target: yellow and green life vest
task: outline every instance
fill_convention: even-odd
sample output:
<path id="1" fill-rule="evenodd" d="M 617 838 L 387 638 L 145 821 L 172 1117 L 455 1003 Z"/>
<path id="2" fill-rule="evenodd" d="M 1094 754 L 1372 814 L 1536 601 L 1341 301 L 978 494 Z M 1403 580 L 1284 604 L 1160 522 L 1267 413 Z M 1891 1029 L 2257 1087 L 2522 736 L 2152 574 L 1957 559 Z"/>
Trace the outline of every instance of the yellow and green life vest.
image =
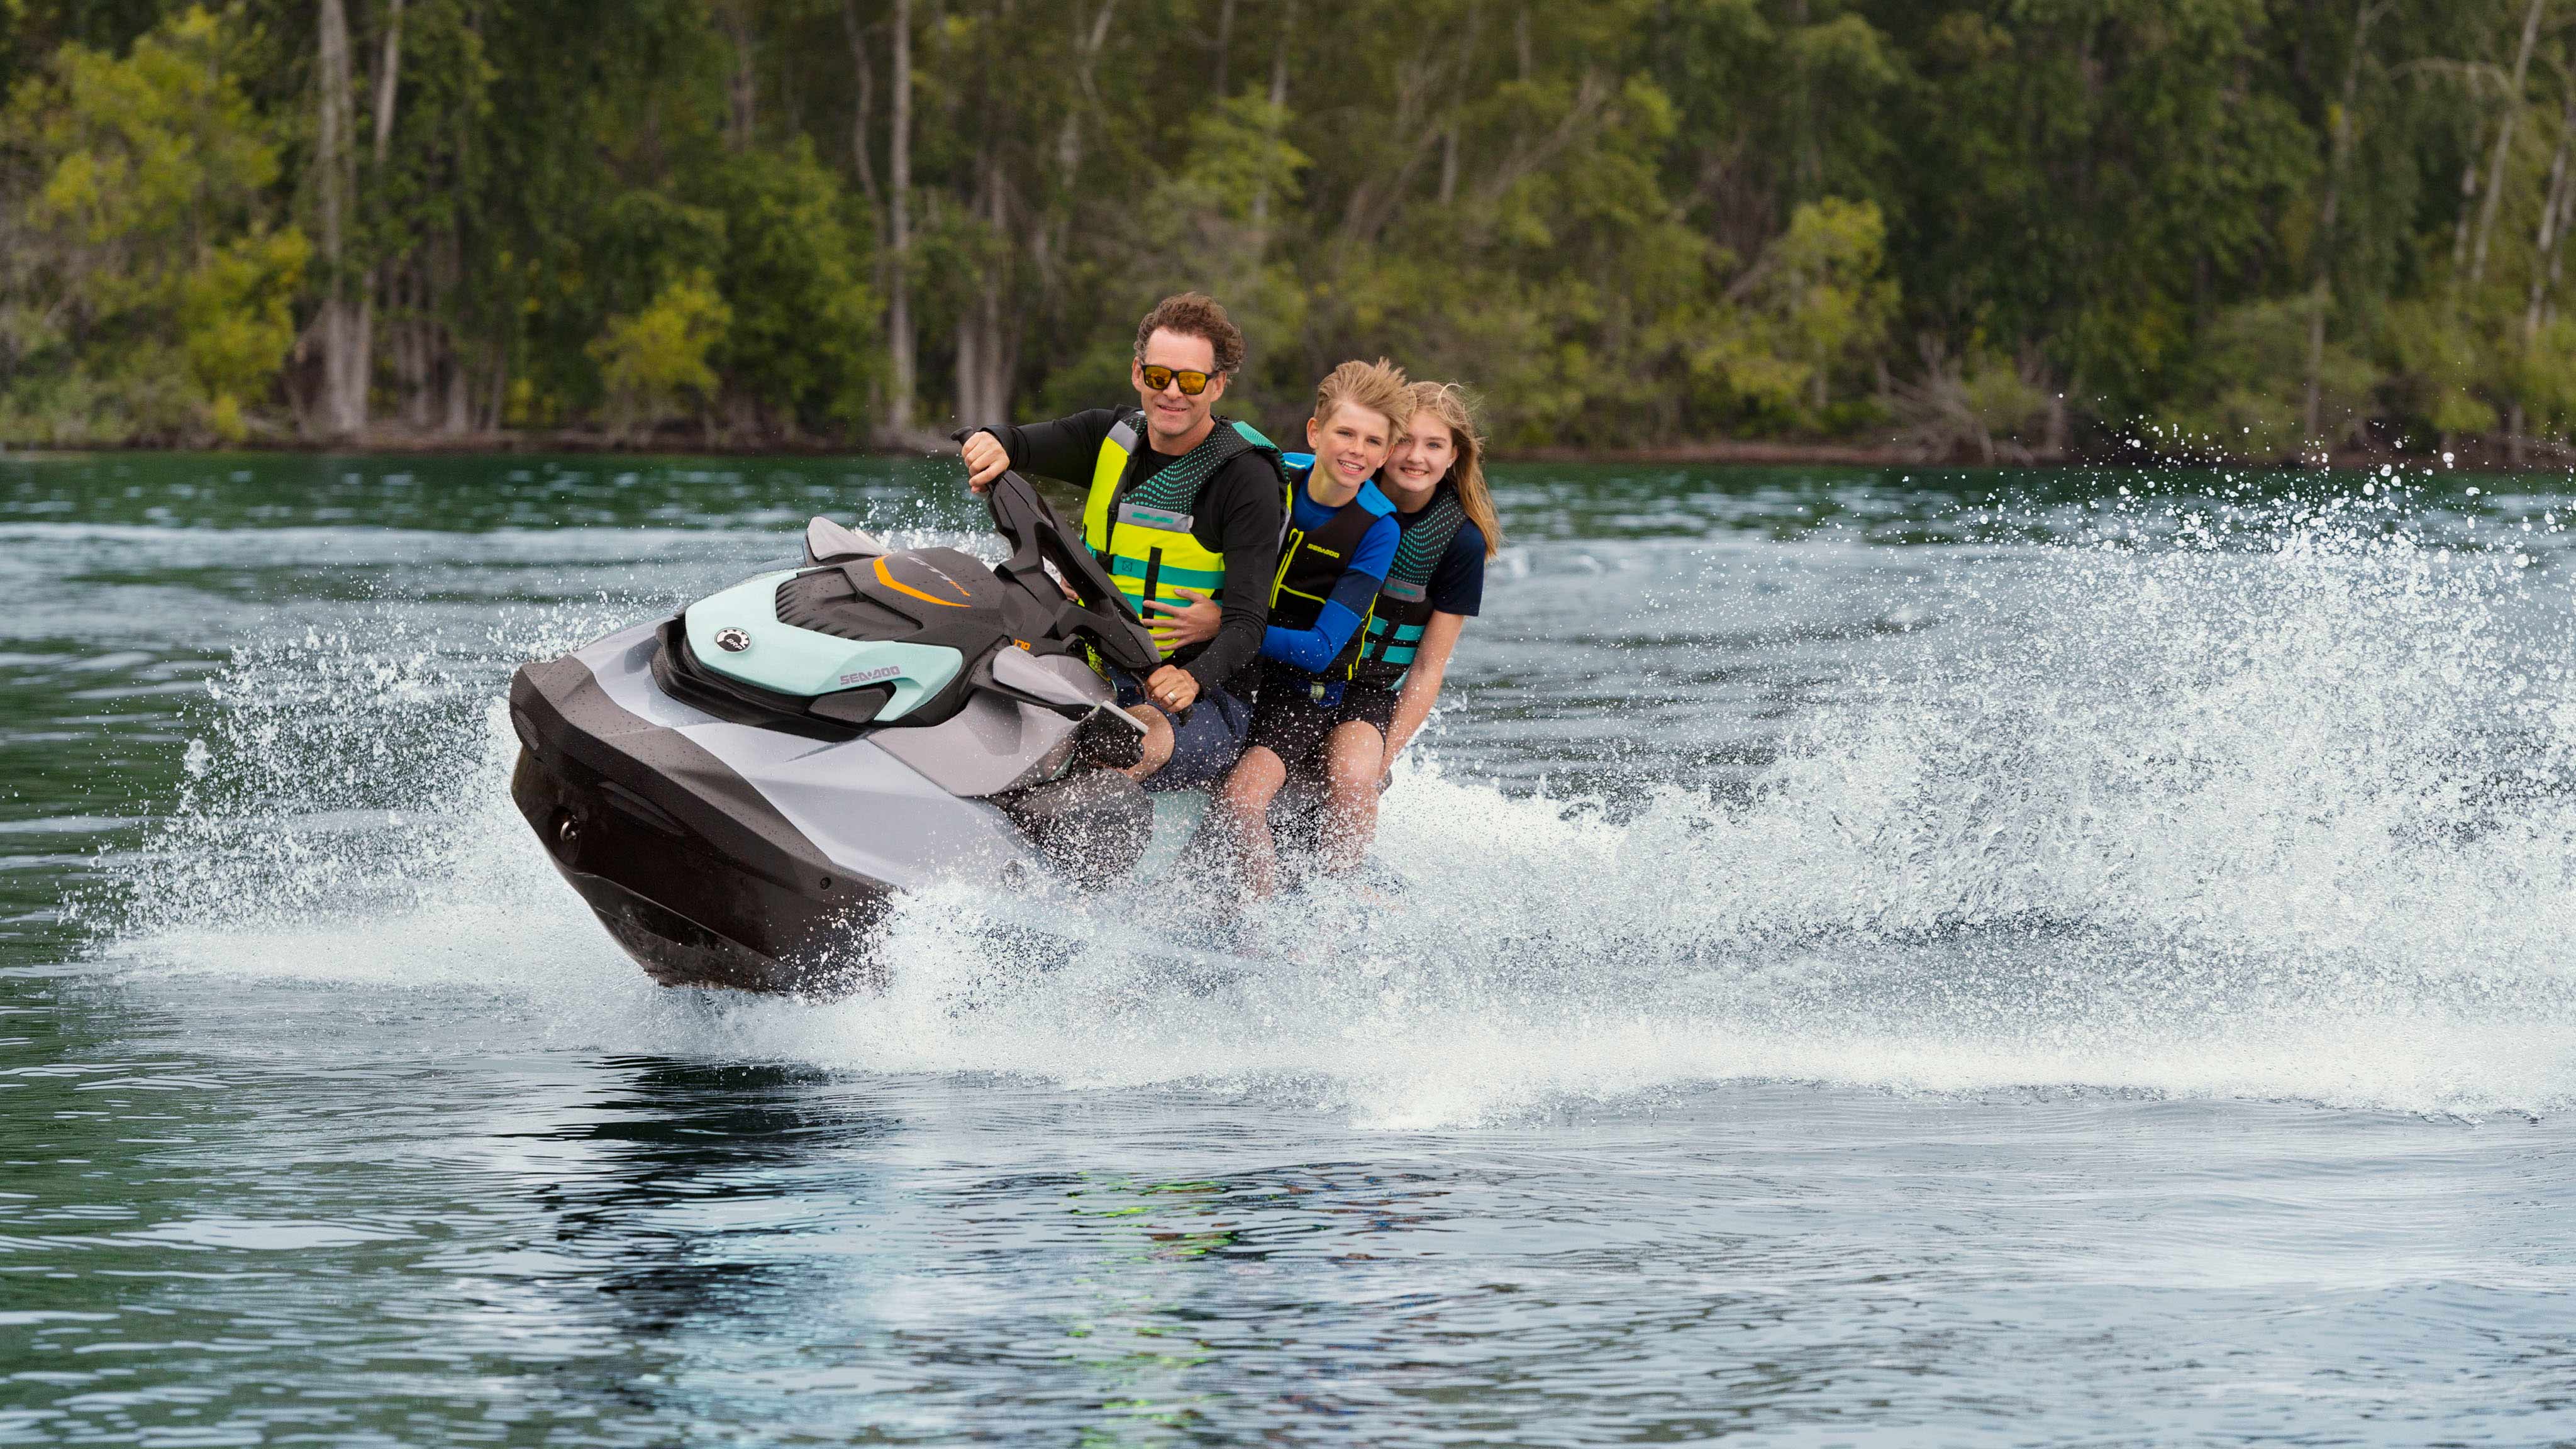
<path id="1" fill-rule="evenodd" d="M 1250 450 L 1266 455 L 1275 474 L 1281 468 L 1277 446 L 1248 424 L 1223 419 L 1202 443 L 1122 495 L 1120 487 L 1139 441 L 1139 414 L 1129 414 L 1116 424 L 1100 446 L 1083 511 L 1083 538 L 1117 586 L 1144 618 L 1143 602 L 1156 599 L 1180 603 L 1179 587 L 1200 591 L 1222 603 L 1225 554 L 1201 545 L 1192 532 L 1199 499 L 1209 479 L 1230 460 Z M 1286 483 L 1282 475 L 1282 503 L 1287 504 Z"/>

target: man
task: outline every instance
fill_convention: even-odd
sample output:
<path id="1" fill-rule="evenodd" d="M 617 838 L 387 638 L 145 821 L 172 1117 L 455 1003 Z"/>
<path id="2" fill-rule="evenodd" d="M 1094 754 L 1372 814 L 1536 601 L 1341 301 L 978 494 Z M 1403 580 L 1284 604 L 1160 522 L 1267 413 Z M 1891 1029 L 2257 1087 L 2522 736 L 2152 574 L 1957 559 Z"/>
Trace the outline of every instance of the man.
<path id="1" fill-rule="evenodd" d="M 1276 448 L 1256 430 L 1213 413 L 1245 356 L 1244 340 L 1221 306 L 1203 294 L 1185 293 L 1162 300 L 1139 322 L 1131 368 L 1138 409 L 1094 409 L 1048 423 L 980 428 L 961 445 L 971 487 L 980 492 L 1010 467 L 1089 486 L 1083 517 L 1084 539 L 1160 640 L 1165 661 L 1142 681 L 1118 676 L 1119 701 L 1147 725 L 1146 756 L 1132 773 L 1163 788 L 1205 788 L 1224 775 L 1242 751 L 1285 515 L 1287 485 Z M 1222 608 L 1218 631 L 1202 643 L 1180 643 L 1168 619 L 1196 599 L 1213 597 Z"/>

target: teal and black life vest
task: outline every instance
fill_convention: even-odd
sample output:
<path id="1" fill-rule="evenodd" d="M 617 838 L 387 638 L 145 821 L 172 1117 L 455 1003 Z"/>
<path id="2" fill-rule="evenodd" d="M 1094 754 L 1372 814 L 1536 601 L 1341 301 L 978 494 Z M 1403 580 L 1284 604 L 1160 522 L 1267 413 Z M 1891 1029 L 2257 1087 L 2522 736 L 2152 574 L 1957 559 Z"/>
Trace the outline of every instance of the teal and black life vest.
<path id="1" fill-rule="evenodd" d="M 1148 599 L 1179 600 L 1175 588 L 1190 588 L 1222 601 L 1225 554 L 1203 547 L 1194 536 L 1195 509 L 1210 477 L 1245 451 L 1262 453 L 1278 471 L 1281 457 L 1275 445 L 1248 424 L 1222 420 L 1199 445 L 1123 494 L 1119 490 L 1139 442 L 1141 414 L 1130 412 L 1113 427 L 1097 454 L 1083 513 L 1083 539 L 1116 585 L 1143 614 L 1142 603 Z"/>
<path id="2" fill-rule="evenodd" d="M 1405 522 L 1395 557 L 1369 616 L 1356 636 L 1361 645 L 1349 671 L 1354 683 L 1390 688 L 1397 687 L 1413 662 L 1433 610 L 1428 590 L 1433 576 L 1467 516 L 1454 487 L 1443 483 L 1418 518 Z"/>
<path id="3" fill-rule="evenodd" d="M 1396 510 L 1372 479 L 1363 483 L 1353 499 L 1335 511 L 1320 527 L 1310 532 L 1295 526 L 1296 499 L 1308 482 L 1314 462 L 1310 454 L 1283 454 L 1289 484 L 1288 525 L 1270 598 L 1270 623 L 1289 630 L 1313 629 L 1324 606 L 1372 526 Z M 1324 675 L 1329 678 L 1343 677 L 1356 658 L 1368 623 L 1365 619 Z"/>

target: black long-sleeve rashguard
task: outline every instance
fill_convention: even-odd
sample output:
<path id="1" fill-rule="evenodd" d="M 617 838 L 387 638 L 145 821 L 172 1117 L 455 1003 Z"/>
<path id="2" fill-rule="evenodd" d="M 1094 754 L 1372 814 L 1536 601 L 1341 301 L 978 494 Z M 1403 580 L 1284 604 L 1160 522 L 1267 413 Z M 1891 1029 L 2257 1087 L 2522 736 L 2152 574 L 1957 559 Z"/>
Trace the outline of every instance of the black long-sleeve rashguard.
<path id="1" fill-rule="evenodd" d="M 1187 670 L 1203 690 L 1220 686 L 1248 698 L 1268 616 L 1268 597 L 1283 527 L 1284 489 L 1277 473 L 1263 456 L 1248 452 L 1231 459 L 1207 481 L 1194 512 L 1192 535 L 1201 545 L 1225 557 L 1219 632 L 1208 642 L 1178 650 L 1167 661 Z M 1051 422 L 984 428 L 1000 441 L 1015 468 L 1087 488 L 1103 441 L 1124 414 L 1121 410 L 1093 409 Z M 1118 491 L 1123 496 L 1177 458 L 1154 451 L 1141 424 L 1142 444 L 1133 451 Z"/>

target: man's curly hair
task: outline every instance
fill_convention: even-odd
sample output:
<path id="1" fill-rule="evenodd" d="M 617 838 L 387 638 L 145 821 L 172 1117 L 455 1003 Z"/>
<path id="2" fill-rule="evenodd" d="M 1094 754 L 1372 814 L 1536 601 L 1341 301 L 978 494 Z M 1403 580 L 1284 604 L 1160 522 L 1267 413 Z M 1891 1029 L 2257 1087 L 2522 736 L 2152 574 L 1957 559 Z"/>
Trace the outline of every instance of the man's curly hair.
<path id="1" fill-rule="evenodd" d="M 1155 305 L 1139 323 L 1135 341 L 1135 358 L 1141 362 L 1152 334 L 1160 329 L 1207 340 L 1213 349 L 1215 372 L 1229 377 L 1242 367 L 1246 356 L 1246 345 L 1242 334 L 1219 303 L 1204 294 L 1189 292 L 1167 297 Z"/>

